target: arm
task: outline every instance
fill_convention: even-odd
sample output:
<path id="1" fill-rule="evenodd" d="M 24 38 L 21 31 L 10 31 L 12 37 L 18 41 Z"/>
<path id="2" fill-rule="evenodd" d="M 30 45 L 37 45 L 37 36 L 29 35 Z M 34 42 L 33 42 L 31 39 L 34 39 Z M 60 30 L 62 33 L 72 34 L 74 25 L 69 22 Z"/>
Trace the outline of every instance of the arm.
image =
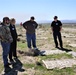
<path id="1" fill-rule="evenodd" d="M 60 26 L 60 32 L 62 30 L 62 26 Z"/>
<path id="2" fill-rule="evenodd" d="M 23 23 L 23 26 L 26 30 L 27 28 L 27 23 L 25 23 L 27 22 Z"/>
<path id="3" fill-rule="evenodd" d="M 52 33 L 53 31 L 53 27 L 51 27 Z"/>
<path id="4" fill-rule="evenodd" d="M 0 39 L 4 38 L 2 36 L 2 27 L 0 27 Z"/>
<path id="5" fill-rule="evenodd" d="M 62 23 L 60 21 L 60 32 L 62 29 Z"/>
<path id="6" fill-rule="evenodd" d="M 53 21 L 51 24 L 51 29 L 53 33 Z"/>
<path id="7" fill-rule="evenodd" d="M 35 21 L 35 30 L 38 26 L 38 25 Z"/>
<path id="8" fill-rule="evenodd" d="M 4 39 L 3 38 L 0 34 L 0 39 Z"/>
<path id="9" fill-rule="evenodd" d="M 16 27 L 15 26 L 16 36 L 16 40 L 18 37 Z"/>

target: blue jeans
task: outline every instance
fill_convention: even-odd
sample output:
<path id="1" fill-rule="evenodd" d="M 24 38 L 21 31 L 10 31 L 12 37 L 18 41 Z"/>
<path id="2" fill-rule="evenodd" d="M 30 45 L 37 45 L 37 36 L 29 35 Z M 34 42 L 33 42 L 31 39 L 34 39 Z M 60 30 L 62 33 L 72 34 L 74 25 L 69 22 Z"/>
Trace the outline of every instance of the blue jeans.
<path id="1" fill-rule="evenodd" d="M 4 66 L 8 65 L 8 57 L 7 59 L 10 49 L 10 43 L 5 42 L 1 42 L 1 43 L 3 50 L 3 58 Z"/>
<path id="2" fill-rule="evenodd" d="M 36 37 L 35 33 L 33 34 L 26 33 L 26 36 L 28 48 L 31 48 L 31 42 L 33 46 L 35 49 L 36 47 Z"/>

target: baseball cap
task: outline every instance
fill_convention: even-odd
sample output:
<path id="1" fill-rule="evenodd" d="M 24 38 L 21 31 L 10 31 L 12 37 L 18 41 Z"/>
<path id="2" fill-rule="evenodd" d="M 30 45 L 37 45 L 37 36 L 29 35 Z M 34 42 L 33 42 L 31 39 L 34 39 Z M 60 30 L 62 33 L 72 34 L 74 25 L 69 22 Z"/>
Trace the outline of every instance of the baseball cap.
<path id="1" fill-rule="evenodd" d="M 30 18 L 34 20 L 35 19 L 33 15 L 32 17 Z"/>
<path id="2" fill-rule="evenodd" d="M 55 16 L 54 15 L 54 19 L 57 19 L 59 17 Z"/>

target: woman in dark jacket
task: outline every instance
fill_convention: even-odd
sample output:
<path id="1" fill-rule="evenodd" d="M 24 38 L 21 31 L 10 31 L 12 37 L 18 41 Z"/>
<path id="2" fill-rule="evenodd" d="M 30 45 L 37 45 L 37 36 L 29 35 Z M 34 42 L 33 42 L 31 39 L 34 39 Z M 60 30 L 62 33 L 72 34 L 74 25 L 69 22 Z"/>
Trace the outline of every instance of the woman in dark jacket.
<path id="1" fill-rule="evenodd" d="M 13 41 L 10 46 L 10 50 L 9 55 L 10 62 L 13 61 L 12 56 L 14 56 L 14 58 L 17 58 L 17 54 L 16 50 L 17 44 L 17 34 L 15 26 L 15 22 L 16 22 L 14 18 L 13 17 L 10 21 L 10 27 L 9 25 L 11 33 L 13 40 Z"/>

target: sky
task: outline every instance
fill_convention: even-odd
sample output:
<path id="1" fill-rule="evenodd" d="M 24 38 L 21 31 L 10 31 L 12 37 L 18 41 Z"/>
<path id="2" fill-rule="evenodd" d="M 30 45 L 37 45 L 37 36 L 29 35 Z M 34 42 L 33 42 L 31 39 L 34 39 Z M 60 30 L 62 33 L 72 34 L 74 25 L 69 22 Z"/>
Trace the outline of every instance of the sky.
<path id="1" fill-rule="evenodd" d="M 53 18 L 56 14 L 58 16 L 60 20 L 76 20 L 76 0 L 0 0 L 0 21 L 2 21 L 3 17 L 8 16 L 10 18 L 15 18 L 17 23 L 22 22 L 23 22 L 30 19 L 31 16 L 34 16 L 36 21 L 40 21 L 53 20 Z"/>

